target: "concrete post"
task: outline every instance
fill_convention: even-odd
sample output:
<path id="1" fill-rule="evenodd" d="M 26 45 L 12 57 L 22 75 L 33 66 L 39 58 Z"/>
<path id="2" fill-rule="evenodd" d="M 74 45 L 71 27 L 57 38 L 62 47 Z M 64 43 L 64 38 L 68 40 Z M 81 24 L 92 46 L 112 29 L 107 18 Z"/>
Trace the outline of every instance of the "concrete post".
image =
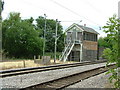
<path id="1" fill-rule="evenodd" d="M 36 60 L 36 56 L 34 54 L 34 60 Z"/>
<path id="2" fill-rule="evenodd" d="M 25 60 L 23 60 L 23 67 L 25 68 L 26 67 L 25 64 Z"/>
<path id="3" fill-rule="evenodd" d="M 57 45 L 57 36 L 58 24 L 58 20 L 56 18 L 56 24 L 55 37 L 55 41 L 54 54 L 54 63 L 56 63 L 56 57 Z"/>
<path id="4" fill-rule="evenodd" d="M 43 49 L 43 57 L 45 56 L 45 52 L 46 42 L 46 17 L 47 17 L 45 13 L 44 15 L 45 22 L 44 29 L 44 36 Z M 43 59 L 44 59 L 45 58 L 43 58 Z"/>
<path id="5" fill-rule="evenodd" d="M 38 55 L 38 59 L 40 60 L 40 55 Z"/>

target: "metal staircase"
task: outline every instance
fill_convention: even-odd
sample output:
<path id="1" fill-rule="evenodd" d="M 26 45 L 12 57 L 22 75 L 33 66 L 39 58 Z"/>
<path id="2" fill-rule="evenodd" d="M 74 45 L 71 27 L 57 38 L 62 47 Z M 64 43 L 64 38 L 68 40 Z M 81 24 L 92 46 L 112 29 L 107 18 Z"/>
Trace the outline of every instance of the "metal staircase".
<path id="1" fill-rule="evenodd" d="M 63 59 L 64 63 L 67 59 L 69 55 L 75 44 L 75 42 L 70 41 L 63 51 L 62 54 L 59 59 L 61 62 Z"/>

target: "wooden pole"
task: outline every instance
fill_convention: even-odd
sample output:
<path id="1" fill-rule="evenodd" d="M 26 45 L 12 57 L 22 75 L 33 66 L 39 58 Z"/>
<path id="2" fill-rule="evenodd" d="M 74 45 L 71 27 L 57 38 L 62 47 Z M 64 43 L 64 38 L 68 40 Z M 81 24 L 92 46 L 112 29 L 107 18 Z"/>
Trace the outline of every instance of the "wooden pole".
<path id="1" fill-rule="evenodd" d="M 46 17 L 47 17 L 45 13 L 44 15 L 45 22 L 44 29 L 44 36 L 43 49 L 43 62 L 44 60 L 45 53 L 46 41 Z"/>
<path id="2" fill-rule="evenodd" d="M 25 69 L 25 60 L 23 60 L 23 66 Z"/>

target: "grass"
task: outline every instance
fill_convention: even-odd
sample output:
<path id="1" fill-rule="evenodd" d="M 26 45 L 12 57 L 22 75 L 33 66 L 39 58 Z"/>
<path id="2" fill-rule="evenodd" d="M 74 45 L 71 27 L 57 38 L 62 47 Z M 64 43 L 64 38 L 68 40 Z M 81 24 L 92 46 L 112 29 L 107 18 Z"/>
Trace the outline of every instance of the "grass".
<path id="1" fill-rule="evenodd" d="M 32 67 L 44 66 L 48 66 L 47 65 L 39 64 L 34 63 L 34 60 L 18 60 L 20 61 L 16 60 L 13 60 L 11 61 L 12 60 L 5 62 L 0 62 L 0 70 L 13 69 L 19 68 Z M 68 61 L 64 62 L 57 60 L 56 59 L 56 64 L 62 64 L 75 63 L 72 61 Z M 53 64 L 54 64 L 54 60 L 52 58 L 50 61 L 50 65 Z"/>
<path id="2" fill-rule="evenodd" d="M 14 60 L 14 61 L 0 62 L 0 68 L 1 70 L 5 70 L 6 69 L 24 68 L 24 67 L 38 67 L 38 66 L 44 66 L 44 65 L 36 64 L 36 63 L 34 63 L 34 60 L 21 60 L 21 61 L 20 60 L 19 61 L 18 60 L 17 61 Z M 24 62 L 26 63 L 24 64 Z M 24 66 L 25 65 L 25 66 Z"/>
<path id="3" fill-rule="evenodd" d="M 54 60 L 54 52 L 47 52 L 46 51 L 45 56 L 50 56 L 52 60 L 53 58 Z M 56 52 L 56 58 L 59 59 L 59 56 L 63 53 L 59 52 Z"/>
<path id="4" fill-rule="evenodd" d="M 22 59 L 10 58 L 4 58 L 3 62 L 0 62 L 0 70 L 11 69 L 21 68 L 28 67 L 33 67 L 44 66 L 46 66 L 42 64 L 38 64 L 34 63 L 34 60 L 27 59 L 26 61 L 26 59 Z M 58 60 L 59 56 L 60 54 L 61 56 L 61 52 L 57 52 L 56 55 L 56 60 L 57 58 L 56 63 L 56 64 L 60 64 L 71 63 L 75 63 L 73 61 L 69 61 L 63 62 Z M 54 64 L 54 53 L 48 52 L 47 53 L 46 51 L 45 56 L 50 56 L 51 58 L 50 63 L 51 64 L 49 65 Z"/>

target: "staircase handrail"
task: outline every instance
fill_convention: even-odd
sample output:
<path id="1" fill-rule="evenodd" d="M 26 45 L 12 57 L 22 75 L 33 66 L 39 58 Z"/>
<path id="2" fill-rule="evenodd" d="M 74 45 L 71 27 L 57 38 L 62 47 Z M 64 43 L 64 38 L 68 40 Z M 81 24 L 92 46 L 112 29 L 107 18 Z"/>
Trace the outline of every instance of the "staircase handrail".
<path id="1" fill-rule="evenodd" d="M 64 60 L 65 62 L 67 58 L 73 48 L 73 47 L 75 43 L 75 41 L 72 45 L 65 58 Z"/>
<path id="2" fill-rule="evenodd" d="M 67 46 L 67 47 L 66 46 L 62 53 L 62 56 L 61 54 L 59 58 L 61 58 L 59 60 L 61 61 L 63 57 L 64 56 L 66 51 L 68 50 L 66 49 L 70 49 L 68 47 L 71 45 L 72 41 L 70 40 Z"/>

